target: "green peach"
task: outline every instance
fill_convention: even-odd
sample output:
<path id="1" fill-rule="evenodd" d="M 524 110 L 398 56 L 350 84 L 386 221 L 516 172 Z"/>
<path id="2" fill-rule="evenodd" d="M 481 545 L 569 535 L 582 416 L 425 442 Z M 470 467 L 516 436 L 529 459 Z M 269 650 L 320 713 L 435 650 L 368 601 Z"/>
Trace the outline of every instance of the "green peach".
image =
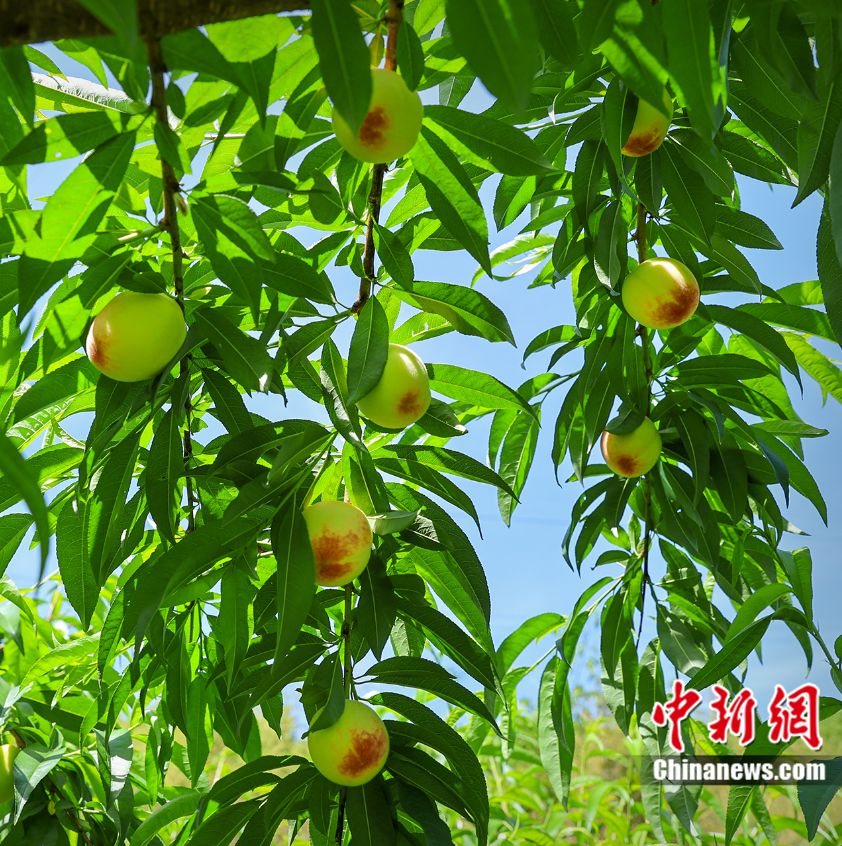
<path id="1" fill-rule="evenodd" d="M 700 289 L 696 278 L 687 266 L 677 260 L 666 258 L 657 258 L 644 261 L 626 277 L 621 290 L 623 306 L 632 318 L 644 326 L 653 329 L 669 329 L 680 325 L 693 316 L 700 301 Z"/>
<path id="2" fill-rule="evenodd" d="M 376 386 L 357 403 L 360 412 L 375 424 L 386 429 L 402 429 L 416 422 L 426 413 L 431 401 L 429 379 L 425 365 L 419 356 L 405 345 L 389 344 L 387 360 L 382 376 Z"/>
<path id="3" fill-rule="evenodd" d="M 322 501 L 304 508 L 303 514 L 313 552 L 317 584 L 324 586 L 342 586 L 351 582 L 364 570 L 369 561 L 372 542 L 372 530 L 366 515 L 351 503 L 339 501 Z"/>
<path id="4" fill-rule="evenodd" d="M 372 163 L 387 163 L 406 154 L 414 145 L 420 132 L 423 115 L 423 106 L 417 93 L 409 89 L 400 75 L 392 71 L 384 69 L 372 69 L 372 96 L 370 108 L 355 134 L 335 107 L 332 114 L 332 125 L 337 138 L 342 147 L 359 160 Z"/>
<path id="5" fill-rule="evenodd" d="M 165 294 L 148 294 L 125 292 L 114 297 L 96 316 L 89 329 L 86 342 L 86 351 L 90 360 L 101 373 L 117 381 L 128 382 L 144 381 L 159 374 L 180 348 L 186 336 L 186 329 L 182 310 L 177 302 Z"/>
<path id="6" fill-rule="evenodd" d="M 604 460 L 610 469 L 618 475 L 629 478 L 641 476 L 651 470 L 659 459 L 662 449 L 661 437 L 653 422 L 647 416 L 636 429 L 627 434 L 615 434 L 604 431 L 601 440 L 601 449 Z"/>
<path id="7" fill-rule="evenodd" d="M 634 123 L 630 134 L 622 149 L 623 154 L 632 157 L 639 157 L 647 155 L 658 149 L 666 137 L 673 114 L 673 103 L 666 89 L 663 91 L 663 107 L 656 107 L 644 100 L 639 100 Z"/>
<path id="8" fill-rule="evenodd" d="M 311 759 L 315 767 L 325 778 L 341 786 L 359 786 L 371 781 L 383 768 L 389 753 L 389 736 L 384 723 L 373 709 L 364 702 L 347 700 L 340 718 L 332 726 L 308 734 L 308 746 Z M 320 712 L 314 716 L 314 724 Z"/>
<path id="9" fill-rule="evenodd" d="M 8 743 L 10 744 L 0 745 L 0 804 L 4 804 L 9 802 L 13 799 L 14 793 L 14 779 L 13 768 L 14 762 L 20 750 L 16 743 Z"/>

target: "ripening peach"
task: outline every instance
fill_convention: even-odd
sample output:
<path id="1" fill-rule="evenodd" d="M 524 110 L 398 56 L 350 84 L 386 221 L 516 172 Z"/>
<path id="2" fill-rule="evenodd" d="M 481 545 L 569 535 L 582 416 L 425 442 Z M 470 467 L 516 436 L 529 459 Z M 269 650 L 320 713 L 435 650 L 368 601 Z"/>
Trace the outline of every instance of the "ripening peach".
<path id="1" fill-rule="evenodd" d="M 647 416 L 636 429 L 627 434 L 615 434 L 604 431 L 601 440 L 601 451 L 607 465 L 615 473 L 621 476 L 631 478 L 640 476 L 651 470 L 659 459 L 662 449 L 661 437 L 652 421 Z"/>
<path id="2" fill-rule="evenodd" d="M 693 316 L 700 301 L 700 289 L 696 278 L 687 266 L 671 258 L 655 258 L 644 261 L 626 277 L 621 290 L 623 306 L 632 318 L 644 326 L 653 329 L 669 329 L 680 325 Z"/>
<path id="3" fill-rule="evenodd" d="M 420 132 L 423 114 L 423 109 L 419 95 L 408 88 L 402 77 L 394 71 L 383 69 L 372 69 L 372 98 L 370 107 L 356 134 L 334 107 L 332 115 L 332 125 L 337 138 L 342 147 L 359 160 L 372 163 L 387 163 L 406 154 L 414 145 Z"/>
<path id="4" fill-rule="evenodd" d="M 390 745 L 386 726 L 371 706 L 359 701 L 347 700 L 339 720 L 331 726 L 308 735 L 308 746 L 311 759 L 315 767 L 325 778 L 341 786 L 359 786 L 371 781 L 382 769 L 388 756 Z M 314 722 L 319 715 L 320 711 L 314 716 Z"/>
<path id="5" fill-rule="evenodd" d="M 114 297 L 96 316 L 89 329 L 86 342 L 86 351 L 90 360 L 99 371 L 114 380 L 125 382 L 143 381 L 158 375 L 178 351 L 186 336 L 186 328 L 182 311 L 178 303 L 166 294 L 149 294 L 125 292 Z"/>
<path id="6" fill-rule="evenodd" d="M 315 567 L 316 583 L 323 586 L 342 586 L 352 581 L 364 570 L 369 560 L 372 542 L 372 530 L 366 515 L 351 503 L 339 501 L 322 501 L 304 508 L 303 514 L 312 548 Z"/>
<path id="7" fill-rule="evenodd" d="M 431 397 L 428 373 L 422 360 L 415 352 L 403 345 L 389 344 L 387 360 L 382 376 L 376 386 L 365 396 L 357 402 L 358 410 L 376 425 L 386 429 L 402 429 L 416 422 L 426 413 L 431 401 Z"/>
<path id="8" fill-rule="evenodd" d="M 657 108 L 644 100 L 639 100 L 634 123 L 631 132 L 622 149 L 622 153 L 631 157 L 639 157 L 647 155 L 658 149 L 666 137 L 673 115 L 673 102 L 665 88 L 663 94 L 663 106 Z"/>
<path id="9" fill-rule="evenodd" d="M 13 768 L 14 762 L 20 750 L 16 743 L 12 742 L 4 745 L 0 745 L 0 804 L 4 804 L 12 800 L 14 793 L 14 781 Z"/>

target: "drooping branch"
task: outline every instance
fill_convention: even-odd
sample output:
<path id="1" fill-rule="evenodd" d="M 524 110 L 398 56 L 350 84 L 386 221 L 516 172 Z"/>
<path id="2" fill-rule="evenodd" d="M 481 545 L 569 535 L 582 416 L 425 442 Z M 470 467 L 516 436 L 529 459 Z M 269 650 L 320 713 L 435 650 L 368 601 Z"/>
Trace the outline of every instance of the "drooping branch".
<path id="1" fill-rule="evenodd" d="M 76 0 L 0 0 L 0 47 L 67 39 L 84 38 L 111 34 L 107 27 Z M 146 41 L 205 24 L 240 19 L 267 14 L 309 10 L 309 0 L 137 0 L 141 34 Z"/>
<path id="2" fill-rule="evenodd" d="M 358 314 L 370 296 L 375 273 L 375 260 L 374 229 L 379 220 L 382 198 L 383 183 L 387 164 L 375 164 L 372 169 L 372 184 L 368 200 L 368 213 L 363 258 L 363 269 L 358 298 L 353 307 L 353 312 Z M 384 68 L 394 71 L 397 69 L 397 36 L 403 16 L 404 0 L 390 0 L 386 18 L 387 28 L 387 41 L 384 59 Z"/>
<path id="3" fill-rule="evenodd" d="M 159 225 L 161 229 L 169 233 L 172 253 L 174 293 L 180 307 L 184 312 L 184 289 L 183 256 L 176 199 L 180 186 L 173 168 L 161 154 L 163 217 Z M 193 531 L 195 524 L 195 500 L 190 471 L 193 455 L 191 428 L 192 420 L 192 407 L 189 386 L 191 357 L 189 353 L 180 361 L 180 374 L 187 384 L 184 403 L 185 423 L 182 436 L 183 458 L 186 480 L 188 515 L 187 531 Z M 164 75 L 167 70 L 163 58 L 159 39 L 151 39 L 147 43 L 152 92 L 151 102 L 157 122 L 168 127 L 168 119 Z"/>

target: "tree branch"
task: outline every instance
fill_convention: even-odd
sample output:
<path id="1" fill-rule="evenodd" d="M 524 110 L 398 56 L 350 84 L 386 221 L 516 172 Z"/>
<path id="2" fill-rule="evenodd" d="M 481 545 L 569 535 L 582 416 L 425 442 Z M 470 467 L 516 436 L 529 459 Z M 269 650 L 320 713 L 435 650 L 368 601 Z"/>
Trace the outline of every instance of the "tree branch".
<path id="1" fill-rule="evenodd" d="M 168 232 L 170 236 L 173 265 L 173 279 L 176 300 L 184 313 L 184 291 L 183 256 L 177 210 L 176 197 L 180 190 L 180 185 L 172 167 L 161 154 L 163 213 L 160 228 Z M 191 532 L 195 527 L 195 499 L 190 473 L 190 466 L 193 456 L 191 428 L 192 420 L 192 406 L 189 387 L 191 356 L 188 352 L 180 361 L 180 374 L 186 383 L 186 396 L 184 404 L 185 420 L 182 442 L 187 495 L 188 517 L 187 531 Z M 147 44 L 152 89 L 151 104 L 158 122 L 163 126 L 168 126 L 168 118 L 164 77 L 167 70 L 163 58 L 159 39 L 150 39 Z"/>
<path id="2" fill-rule="evenodd" d="M 363 269 L 358 298 L 352 309 L 355 314 L 359 312 L 370 297 L 375 274 L 374 228 L 379 221 L 382 199 L 383 183 L 387 164 L 375 164 L 372 169 L 372 184 L 368 200 L 368 211 L 363 258 Z M 389 0 L 389 10 L 386 16 L 387 30 L 387 40 L 384 63 L 385 69 L 395 71 L 397 67 L 397 37 L 403 16 L 404 0 Z"/>
<path id="3" fill-rule="evenodd" d="M 644 478 L 644 529 L 640 619 L 637 637 L 638 644 L 642 633 L 647 588 L 652 584 L 649 569 L 649 558 L 652 534 L 651 483 L 648 472 Z M 646 413 L 648 417 L 651 411 L 653 373 L 650 332 L 646 326 L 638 325 L 636 333 L 641 339 L 646 385 Z M 647 258 L 648 253 L 647 232 L 647 211 L 642 203 L 637 204 L 637 224 L 635 234 L 639 263 L 643 263 Z"/>
<path id="4" fill-rule="evenodd" d="M 351 614 L 353 606 L 353 597 L 352 584 L 345 585 L 343 622 L 341 631 L 343 648 L 343 658 L 344 662 L 343 671 L 344 693 L 346 701 L 350 698 L 353 675 L 351 644 Z M 337 846 L 341 846 L 344 836 L 345 809 L 347 798 L 347 789 L 343 787 L 340 793 L 335 841 Z"/>
<path id="5" fill-rule="evenodd" d="M 110 30 L 76 0 L 0 0 L 0 47 L 66 39 L 85 38 L 111 34 Z M 240 19 L 267 14 L 309 10 L 309 0 L 137 0 L 141 35 L 147 41 L 205 24 Z"/>

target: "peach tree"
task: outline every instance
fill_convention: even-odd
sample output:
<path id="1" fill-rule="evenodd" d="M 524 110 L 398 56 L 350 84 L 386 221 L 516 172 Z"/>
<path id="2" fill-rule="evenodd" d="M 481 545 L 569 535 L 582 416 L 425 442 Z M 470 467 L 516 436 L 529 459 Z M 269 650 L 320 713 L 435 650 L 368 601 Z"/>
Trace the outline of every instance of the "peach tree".
<path id="1" fill-rule="evenodd" d="M 790 491 L 803 495 L 827 521 L 826 503 L 803 458 L 802 439 L 825 435 L 798 415 L 793 388 L 809 378 L 842 403 L 842 376 L 827 347 L 842 340 L 842 25 L 834 0 L 253 0 L 224 4 L 182 0 L 80 0 L 49 4 L 0 1 L 0 368 L 0 566 L 26 559 L 29 541 L 41 559 L 41 594 L 1 581 L 3 761 L 14 762 L 2 836 L 10 844 L 271 844 L 282 824 L 316 844 L 452 844 L 440 807 L 464 820 L 459 842 L 487 844 L 490 800 L 478 755 L 486 742 L 512 749 L 525 648 L 548 634 L 556 641 L 539 666 L 538 753 L 559 801 L 567 801 L 575 748 L 569 671 L 586 621 L 599 618 L 603 693 L 618 725 L 652 754 L 668 748 L 651 715 L 671 673 L 701 691 L 717 682 L 736 692 L 744 666 L 775 620 L 788 626 L 810 665 L 817 650 L 840 690 L 821 699 L 822 718 L 842 708 L 842 641 L 824 637 L 813 618 L 810 550 L 785 550 Z M 481 562 L 461 524 L 479 519 L 463 479 L 496 488 L 503 521 L 512 521 L 533 464 L 552 461 L 560 483 L 583 486 L 560 539 L 563 559 L 576 570 L 589 561 L 606 572 L 573 603 L 525 621 L 498 645 L 491 640 L 489 591 Z M 423 340 L 459 332 L 478 345 L 516 340 L 488 280 L 519 278 L 573 302 L 576 320 L 559 326 L 539 313 L 523 359 L 547 361 L 518 386 L 453 362 L 423 362 Z M 767 222 L 741 209 L 737 177 L 793 188 L 795 204 L 818 192 L 825 204 L 816 238 L 819 277 L 773 289 L 760 278 L 742 250 L 781 248 Z M 340 737 L 362 698 L 377 706 L 388 736 L 363 784 L 329 781 L 336 761 L 263 754 L 261 724 L 281 731 L 284 702 L 297 694 L 312 728 Z M 307 508 L 344 502 L 365 514 L 373 543 L 355 579 L 316 584 L 317 546 Z M 641 786 L 650 842 L 692 842 L 699 789 Z M 731 789 L 723 835 L 775 836 L 759 787 Z M 652 266 L 660 256 L 680 265 L 686 308 L 666 303 L 667 321 L 650 323 Z M 457 251 L 477 262 L 475 284 L 427 281 L 432 255 Z M 803 833 L 814 838 L 832 793 L 802 789 Z M 242 757 L 241 768 L 211 783 L 204 769 L 215 743 Z M 651 453 L 642 468 L 601 458 L 624 445 Z M 485 458 L 464 438 L 473 426 L 489 433 Z M 762 725 L 751 753 L 780 753 Z M 699 752 L 712 746 L 692 723 L 686 741 Z M 133 296 L 152 297 L 160 309 L 132 311 Z M 401 405 L 408 377 L 424 401 Z M 537 449 L 541 426 L 554 434 L 549 455 Z M 657 637 L 641 640 L 644 618 L 654 618 Z"/>

